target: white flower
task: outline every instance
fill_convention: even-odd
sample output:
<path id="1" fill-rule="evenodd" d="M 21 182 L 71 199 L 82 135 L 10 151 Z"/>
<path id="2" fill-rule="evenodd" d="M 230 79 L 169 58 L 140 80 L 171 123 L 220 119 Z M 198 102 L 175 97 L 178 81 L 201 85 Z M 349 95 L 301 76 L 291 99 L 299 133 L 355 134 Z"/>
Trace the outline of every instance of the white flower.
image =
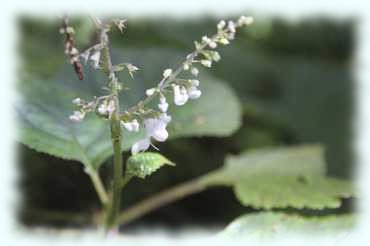
<path id="1" fill-rule="evenodd" d="M 198 87 L 200 83 L 199 80 L 196 80 L 195 79 L 191 80 L 192 87 L 193 86 Z"/>
<path id="2" fill-rule="evenodd" d="M 248 17 L 244 16 L 241 16 L 238 21 L 238 24 L 242 26 L 243 25 L 251 25 L 254 21 L 253 17 L 249 16 Z"/>
<path id="3" fill-rule="evenodd" d="M 166 129 L 167 125 L 171 120 L 171 117 L 164 113 L 162 113 L 159 118 L 149 118 L 144 120 L 144 123 L 146 136 L 144 139 L 140 140 L 133 145 L 131 151 L 133 155 L 146 150 L 148 149 L 151 143 L 150 139 L 153 138 L 158 141 L 160 142 L 164 142 L 168 137 L 168 133 Z"/>
<path id="4" fill-rule="evenodd" d="M 233 21 L 229 21 L 228 24 L 228 29 L 231 31 L 229 32 L 235 33 L 236 31 L 235 23 Z"/>
<path id="5" fill-rule="evenodd" d="M 72 103 L 78 105 L 79 105 L 83 102 L 82 101 L 80 98 L 76 98 L 72 100 Z"/>
<path id="6" fill-rule="evenodd" d="M 139 126 L 140 128 L 138 121 L 135 119 L 130 122 L 125 122 L 121 121 L 121 125 L 130 132 L 138 132 L 139 130 Z"/>
<path id="7" fill-rule="evenodd" d="M 139 142 L 134 143 L 131 149 L 132 156 L 133 155 L 134 155 L 142 151 L 144 151 L 148 149 L 151 143 L 150 140 L 150 138 L 144 138 L 144 139 L 137 141 Z"/>
<path id="8" fill-rule="evenodd" d="M 226 22 L 223 20 L 221 20 L 217 25 L 217 29 L 220 30 L 221 30 L 226 26 Z"/>
<path id="9" fill-rule="evenodd" d="M 196 86 L 192 86 L 188 88 L 187 91 L 188 94 L 190 99 L 196 99 L 200 97 L 202 93 L 201 92 Z"/>
<path id="10" fill-rule="evenodd" d="M 209 47 L 213 49 L 215 49 L 217 47 L 217 43 L 213 41 L 212 40 L 209 44 Z"/>
<path id="11" fill-rule="evenodd" d="M 137 71 L 138 70 L 140 69 L 136 66 L 132 64 L 128 63 L 127 65 L 126 63 L 126 66 L 131 77 L 133 78 L 133 73 Z"/>
<path id="12" fill-rule="evenodd" d="M 218 62 L 221 58 L 220 54 L 216 51 L 212 52 L 212 59 L 216 62 Z"/>
<path id="13" fill-rule="evenodd" d="M 167 77 L 171 76 L 172 72 L 172 69 L 165 69 L 163 73 L 163 77 L 165 78 L 169 78 Z"/>
<path id="14" fill-rule="evenodd" d="M 126 24 L 127 20 L 125 19 L 121 19 L 123 20 L 114 20 L 114 22 L 119 30 L 121 31 L 119 32 L 123 32 L 123 28 L 124 29 L 126 28 Z"/>
<path id="15" fill-rule="evenodd" d="M 95 51 L 90 57 L 91 64 L 95 69 L 99 67 L 100 57 L 101 53 L 99 49 L 98 51 Z"/>
<path id="16" fill-rule="evenodd" d="M 156 90 L 156 88 L 151 88 L 146 90 L 146 95 L 148 96 L 152 96 Z"/>
<path id="17" fill-rule="evenodd" d="M 204 59 L 202 61 L 201 59 L 201 64 L 206 67 L 210 68 L 212 64 L 212 62 L 210 60 Z"/>
<path id="18" fill-rule="evenodd" d="M 206 43 L 209 47 L 213 49 L 217 47 L 217 43 L 211 39 L 206 36 L 203 36 L 202 39 L 202 41 Z"/>
<path id="19" fill-rule="evenodd" d="M 102 115 L 106 115 L 108 111 L 107 112 L 107 107 L 106 103 L 102 103 L 98 108 L 98 112 Z"/>
<path id="20" fill-rule="evenodd" d="M 160 111 L 164 113 L 167 112 L 169 105 L 166 101 L 166 99 L 162 94 L 160 97 L 160 103 L 158 105 L 158 109 L 159 107 Z"/>
<path id="21" fill-rule="evenodd" d="M 189 64 L 185 63 L 184 62 L 183 69 L 186 71 L 190 69 L 190 68 Z"/>
<path id="22" fill-rule="evenodd" d="M 72 115 L 69 116 L 69 118 L 70 120 L 75 122 L 79 122 L 84 118 L 85 114 L 84 112 L 76 111 L 74 111 Z"/>
<path id="23" fill-rule="evenodd" d="M 191 73 L 195 76 L 198 76 L 199 72 L 199 71 L 196 67 L 192 67 L 191 69 Z"/>
<path id="24" fill-rule="evenodd" d="M 184 105 L 188 100 L 189 96 L 188 96 L 186 88 L 182 86 L 181 87 L 178 85 L 173 85 L 174 99 L 174 103 L 179 106 Z"/>

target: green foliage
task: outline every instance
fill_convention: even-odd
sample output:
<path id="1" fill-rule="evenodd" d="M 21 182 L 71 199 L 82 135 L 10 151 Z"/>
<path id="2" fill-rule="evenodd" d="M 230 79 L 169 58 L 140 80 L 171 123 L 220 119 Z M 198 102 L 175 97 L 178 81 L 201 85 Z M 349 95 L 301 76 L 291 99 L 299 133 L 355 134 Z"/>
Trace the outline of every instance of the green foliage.
<path id="1" fill-rule="evenodd" d="M 145 179 L 145 177 L 150 175 L 166 164 L 172 166 L 176 165 L 175 164 L 162 155 L 158 153 L 150 152 L 146 152 L 144 153 L 139 153 L 135 155 L 129 156 L 131 157 L 127 160 L 126 169 L 126 175 L 135 176 L 139 177 L 140 178 Z"/>
<path id="2" fill-rule="evenodd" d="M 85 99 L 90 99 L 105 92 L 101 90 L 107 78 L 100 72 L 85 67 L 85 81 L 78 81 L 70 66 L 66 66 L 56 79 L 50 81 L 32 80 L 21 81 L 18 90 L 23 98 L 17 104 L 20 131 L 19 140 L 31 148 L 62 158 L 77 160 L 94 169 L 98 168 L 112 153 L 109 125 L 91 113 L 83 122 L 77 124 L 69 121 L 68 117 L 73 111 L 72 99 L 78 97 Z M 174 118 L 169 127 L 170 138 L 185 136 L 227 136 L 234 132 L 240 125 L 241 112 L 238 100 L 230 88 L 221 81 L 204 73 L 200 78 L 203 95 L 199 100 L 192 101 L 182 107 L 170 106 L 170 114 Z M 122 93 L 121 100 L 124 110 L 138 102 L 143 97 L 146 89 L 154 86 L 160 78 L 161 72 L 164 68 L 178 64 L 182 61 L 184 53 L 162 50 L 151 49 L 147 50 L 127 50 L 122 53 L 118 50 L 114 52 L 116 60 L 129 61 L 142 68 L 135 81 L 131 80 L 128 76 L 119 78 L 131 89 L 126 93 Z M 122 149 L 127 151 L 134 142 L 143 137 L 143 130 L 138 134 L 129 133 L 124 131 L 123 144 Z M 215 98 L 222 98 L 222 100 L 215 100 Z"/>
<path id="3" fill-rule="evenodd" d="M 229 185 L 233 187 L 236 196 L 243 205 L 260 209 L 285 208 L 289 207 L 298 208 L 322 209 L 325 208 L 336 208 L 340 206 L 342 197 L 350 197 L 355 193 L 349 182 L 325 176 L 325 162 L 323 156 L 323 149 L 318 146 L 300 146 L 298 147 L 288 147 L 247 151 L 239 156 L 232 156 L 227 158 L 225 166 L 204 178 L 205 182 L 209 185 Z"/>
<path id="4" fill-rule="evenodd" d="M 347 233 L 353 228 L 355 220 L 354 216 L 348 215 L 325 216 L 317 217 L 307 217 L 298 215 L 273 212 L 263 212 L 259 213 L 244 215 L 236 219 L 223 230 L 220 235 L 229 237 L 270 238 L 274 236 L 284 236 L 288 233 L 317 235 L 318 234 L 324 235 L 325 234 L 334 234 L 340 238 L 342 232 Z"/>

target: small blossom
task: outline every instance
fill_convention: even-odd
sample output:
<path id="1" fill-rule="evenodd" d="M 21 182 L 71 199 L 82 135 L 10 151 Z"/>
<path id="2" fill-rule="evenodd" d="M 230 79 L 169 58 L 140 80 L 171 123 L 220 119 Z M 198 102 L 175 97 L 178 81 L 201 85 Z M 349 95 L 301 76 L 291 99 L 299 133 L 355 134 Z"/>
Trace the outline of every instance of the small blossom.
<path id="1" fill-rule="evenodd" d="M 163 73 L 163 77 L 165 78 L 169 78 L 167 77 L 171 76 L 172 72 L 172 69 L 165 69 Z"/>
<path id="2" fill-rule="evenodd" d="M 231 31 L 229 32 L 235 33 L 236 31 L 235 23 L 233 21 L 229 21 L 228 24 L 228 29 Z"/>
<path id="3" fill-rule="evenodd" d="M 135 119 L 130 122 L 125 122 L 121 121 L 121 125 L 130 132 L 138 132 L 139 130 L 139 126 L 140 128 L 138 121 Z"/>
<path id="4" fill-rule="evenodd" d="M 253 17 L 249 16 L 248 17 L 244 16 L 241 16 L 238 21 L 238 24 L 242 26 L 243 25 L 251 25 L 254 21 Z"/>
<path id="5" fill-rule="evenodd" d="M 150 146 L 151 142 L 150 144 L 150 138 L 144 138 L 144 139 L 137 141 L 139 142 L 134 143 L 131 149 L 132 156 L 133 155 L 134 155 L 140 152 L 147 150 Z"/>
<path id="6" fill-rule="evenodd" d="M 73 27 L 69 26 L 67 28 L 66 26 L 65 32 L 69 34 L 74 34 L 74 30 Z"/>
<path id="7" fill-rule="evenodd" d="M 187 101 L 189 97 L 187 93 L 186 88 L 182 86 L 181 88 L 179 85 L 173 85 L 174 97 L 174 103 L 179 106 L 180 106 L 184 105 Z"/>
<path id="8" fill-rule="evenodd" d="M 72 103 L 78 105 L 79 105 L 83 102 L 82 101 L 80 98 L 76 98 L 72 100 Z"/>
<path id="9" fill-rule="evenodd" d="M 216 62 L 218 62 L 221 58 L 220 54 L 216 51 L 214 52 L 212 52 L 212 59 Z"/>
<path id="10" fill-rule="evenodd" d="M 146 94 L 147 96 L 151 96 L 155 93 L 156 89 L 157 88 L 151 88 L 146 90 Z"/>
<path id="11" fill-rule="evenodd" d="M 76 111 L 74 111 L 72 115 L 69 116 L 69 118 L 70 120 L 75 122 L 79 122 L 84 118 L 85 114 L 84 112 Z"/>
<path id="12" fill-rule="evenodd" d="M 190 69 L 190 68 L 189 64 L 185 63 L 184 62 L 183 69 L 186 71 Z"/>
<path id="13" fill-rule="evenodd" d="M 200 83 L 199 80 L 194 79 L 192 80 L 191 81 L 191 85 L 197 87 L 198 87 Z"/>
<path id="14" fill-rule="evenodd" d="M 198 76 L 199 72 L 199 71 L 196 67 L 192 67 L 191 71 L 192 75 L 197 76 Z"/>
<path id="15" fill-rule="evenodd" d="M 160 103 L 158 105 L 158 109 L 159 107 L 160 111 L 164 113 L 167 112 L 169 105 L 166 100 L 166 99 L 162 94 L 160 97 Z"/>
<path id="16" fill-rule="evenodd" d="M 100 50 L 96 51 L 90 56 L 91 65 L 95 68 L 95 69 L 99 67 L 100 60 L 100 56 L 101 54 Z"/>
<path id="17" fill-rule="evenodd" d="M 140 69 L 132 64 L 128 63 L 127 65 L 126 63 L 126 66 L 131 77 L 133 78 L 133 73 L 134 73 L 138 70 Z"/>
<path id="18" fill-rule="evenodd" d="M 217 25 L 217 29 L 220 30 L 221 30 L 226 26 L 226 22 L 223 20 L 221 20 Z"/>
<path id="19" fill-rule="evenodd" d="M 217 47 L 217 43 L 211 39 L 206 36 L 203 36 L 202 39 L 202 41 L 206 43 L 209 47 L 213 49 Z"/>
<path id="20" fill-rule="evenodd" d="M 102 115 L 106 115 L 108 112 L 107 105 L 106 103 L 102 103 L 98 108 L 98 113 Z"/>
<path id="21" fill-rule="evenodd" d="M 115 20 L 114 22 L 117 27 L 120 31 L 122 34 L 123 30 L 124 29 L 126 28 L 126 24 L 127 20 L 125 19 L 121 19 L 123 20 Z"/>
<path id="22" fill-rule="evenodd" d="M 204 59 L 202 61 L 201 59 L 201 64 L 206 67 L 210 68 L 212 64 L 212 62 L 210 60 Z"/>
<path id="23" fill-rule="evenodd" d="M 188 88 L 187 91 L 188 94 L 190 99 L 196 99 L 200 97 L 202 93 L 201 92 L 196 86 L 192 86 Z"/>
<path id="24" fill-rule="evenodd" d="M 131 151 L 133 155 L 146 150 L 150 147 L 151 142 L 151 138 L 154 138 L 156 141 L 163 142 L 168 139 L 168 131 L 166 130 L 167 124 L 171 121 L 171 117 L 166 114 L 167 113 L 163 113 L 157 118 L 149 118 L 144 120 L 144 124 L 146 137 L 144 139 L 140 140 L 133 145 L 131 149 Z"/>

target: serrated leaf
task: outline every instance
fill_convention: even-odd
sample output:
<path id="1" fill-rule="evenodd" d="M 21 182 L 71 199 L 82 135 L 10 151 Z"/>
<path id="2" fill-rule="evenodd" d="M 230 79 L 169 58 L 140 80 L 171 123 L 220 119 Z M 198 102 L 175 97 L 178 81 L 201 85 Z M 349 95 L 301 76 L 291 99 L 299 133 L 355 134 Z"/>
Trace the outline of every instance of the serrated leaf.
<path id="1" fill-rule="evenodd" d="M 315 235 L 334 234 L 338 236 L 349 231 L 353 228 L 355 220 L 352 215 L 343 215 L 312 217 L 273 212 L 260 212 L 262 213 L 247 214 L 240 217 L 235 220 L 224 229 L 219 235 L 230 237 L 261 238 L 270 238 L 274 236 L 286 236 L 287 233 L 301 234 L 315 236 Z"/>
<path id="2" fill-rule="evenodd" d="M 174 166 L 175 164 L 162 155 L 158 153 L 152 152 L 145 152 L 143 153 L 139 153 L 130 157 L 127 161 L 126 167 L 126 171 L 127 175 L 134 176 L 144 179 L 145 177 L 150 175 L 156 171 L 164 165 L 169 165 Z"/>
<path id="3" fill-rule="evenodd" d="M 85 81 L 78 81 L 70 65 L 66 65 L 61 73 L 52 81 L 31 80 L 21 81 L 18 87 L 21 99 L 16 105 L 19 121 L 19 141 L 36 150 L 67 159 L 77 160 L 94 169 L 98 168 L 112 153 L 109 127 L 107 122 L 91 114 L 82 122 L 77 124 L 69 121 L 68 116 L 73 112 L 74 108 L 71 102 L 74 98 L 79 97 L 87 100 L 92 99 L 94 95 L 101 95 L 105 92 L 101 89 L 105 84 L 106 78 L 103 72 L 84 67 Z M 231 134 L 240 126 L 241 110 L 238 100 L 231 89 L 221 81 L 204 73 L 200 76 L 202 96 L 199 100 L 193 100 L 180 108 L 171 104 L 169 112 L 173 119 L 168 126 L 170 138 L 185 136 L 226 136 Z M 185 54 L 162 49 L 113 51 L 116 62 L 131 62 L 141 68 L 140 72 L 135 74 L 135 80 L 130 79 L 128 74 L 119 77 L 130 90 L 123 93 L 120 99 L 122 110 L 133 105 L 145 96 L 145 90 L 154 86 L 160 79 L 163 69 L 181 64 Z M 143 137 L 143 131 L 137 134 L 124 131 L 122 150 L 128 150 L 134 142 Z M 222 96 L 223 100 L 213 100 Z M 153 102 L 155 107 L 157 102 Z"/>
<path id="4" fill-rule="evenodd" d="M 204 182 L 209 185 L 225 185 L 232 186 L 237 197 L 243 205 L 261 209 L 284 208 L 290 207 L 299 208 L 321 209 L 326 208 L 338 208 L 341 204 L 341 198 L 347 198 L 353 196 L 354 190 L 350 182 L 325 176 L 325 163 L 323 155 L 323 149 L 319 146 L 302 146 L 298 147 L 290 147 L 247 151 L 239 156 L 232 156 L 227 158 L 225 166 L 204 178 Z"/>

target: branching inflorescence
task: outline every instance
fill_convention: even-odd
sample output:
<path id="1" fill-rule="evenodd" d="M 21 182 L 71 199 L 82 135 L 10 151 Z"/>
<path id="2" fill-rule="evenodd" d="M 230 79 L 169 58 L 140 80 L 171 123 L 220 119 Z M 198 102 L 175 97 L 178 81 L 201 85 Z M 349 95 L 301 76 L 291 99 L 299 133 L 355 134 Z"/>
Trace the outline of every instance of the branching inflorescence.
<path id="1" fill-rule="evenodd" d="M 168 68 L 163 71 L 163 77 L 156 87 L 152 88 L 146 90 L 146 98 L 140 101 L 135 105 L 122 112 L 118 112 L 118 117 L 123 128 L 130 132 L 138 132 L 141 125 L 144 126 L 146 137 L 138 142 L 134 143 L 131 150 L 132 154 L 147 150 L 150 147 L 152 138 L 157 141 L 162 142 L 168 138 L 167 125 L 171 122 L 171 117 L 167 113 L 169 105 L 166 99 L 166 95 L 172 92 L 174 96 L 174 104 L 180 106 L 184 105 L 187 101 L 196 99 L 201 96 L 200 83 L 197 78 L 199 71 L 196 65 L 201 65 L 205 67 L 210 68 L 213 62 L 218 62 L 221 58 L 220 54 L 214 50 L 220 45 L 227 45 L 234 39 L 237 28 L 249 25 L 253 23 L 253 18 L 242 16 L 236 22 L 232 21 L 226 22 L 222 20 L 217 25 L 217 33 L 211 37 L 203 36 L 200 42 L 195 41 L 195 51 L 187 55 L 185 61 L 175 70 Z M 111 93 L 95 98 L 91 101 L 86 101 L 79 98 L 74 99 L 73 102 L 80 108 L 69 117 L 73 121 L 78 122 L 82 120 L 88 112 L 95 112 L 97 115 L 106 119 L 111 119 L 113 114 L 117 108 L 116 101 L 117 94 L 113 93 L 112 86 L 117 85 L 117 90 L 121 91 L 123 87 L 122 83 L 117 81 L 115 73 L 126 70 L 132 78 L 134 74 L 139 68 L 129 62 L 116 65 L 111 64 L 108 73 L 109 79 L 108 88 Z M 117 26 L 121 32 L 126 28 L 126 20 L 115 20 L 107 24 L 102 24 L 100 20 L 94 18 L 95 23 L 101 31 L 99 42 L 80 54 L 81 59 L 89 63 L 95 69 L 102 69 L 103 63 L 108 62 L 101 59 L 103 50 L 108 44 L 107 34 L 111 28 L 112 24 Z M 147 104 L 158 97 L 158 109 L 151 109 L 147 108 Z M 193 77 L 190 79 L 178 78 L 182 72 L 187 72 Z"/>
<path id="2" fill-rule="evenodd" d="M 213 62 L 217 62 L 221 59 L 220 55 L 215 49 L 220 45 L 228 45 L 230 41 L 234 39 L 237 28 L 252 24 L 254 18 L 241 16 L 237 21 L 220 21 L 217 26 L 217 33 L 211 37 L 203 36 L 201 41 L 195 41 L 195 50 L 186 56 L 186 58 L 177 69 L 168 68 L 163 71 L 162 78 L 155 87 L 145 90 L 146 97 L 135 105 L 121 111 L 119 101 L 119 93 L 124 89 L 124 84 L 118 80 L 117 72 L 127 71 L 132 78 L 139 68 L 130 63 L 112 64 L 110 52 L 110 42 L 108 34 L 112 28 L 117 27 L 122 33 L 126 27 L 126 20 L 115 19 L 107 22 L 103 22 L 97 18 L 91 17 L 98 31 L 98 42 L 80 54 L 74 46 L 73 37 L 74 31 L 72 27 L 68 26 L 68 20 L 64 17 L 61 33 L 65 35 L 65 52 L 79 77 L 83 80 L 81 60 L 89 64 L 92 68 L 102 70 L 107 76 L 108 84 L 102 88 L 109 92 L 101 96 L 96 96 L 91 100 L 75 98 L 72 102 L 79 108 L 69 117 L 71 121 L 81 122 L 89 112 L 94 112 L 100 117 L 110 122 L 111 136 L 113 151 L 113 180 L 111 190 L 107 193 L 96 170 L 86 170 L 90 176 L 104 208 L 104 225 L 107 230 L 114 228 L 118 223 L 122 187 L 133 177 L 126 171 L 124 176 L 121 150 L 122 142 L 122 128 L 134 133 L 139 131 L 142 126 L 145 132 L 145 137 L 132 145 L 131 150 L 133 156 L 148 149 L 151 145 L 156 148 L 152 143 L 152 139 L 159 142 L 165 142 L 168 137 L 167 125 L 171 122 L 171 116 L 167 114 L 169 106 L 166 96 L 173 92 L 174 104 L 181 107 L 189 100 L 195 100 L 201 96 L 200 83 L 197 78 L 199 73 L 197 66 L 211 67 Z M 150 108 L 148 104 L 156 99 L 158 103 L 156 108 Z M 179 76 L 184 74 L 189 76 L 185 79 Z"/>

